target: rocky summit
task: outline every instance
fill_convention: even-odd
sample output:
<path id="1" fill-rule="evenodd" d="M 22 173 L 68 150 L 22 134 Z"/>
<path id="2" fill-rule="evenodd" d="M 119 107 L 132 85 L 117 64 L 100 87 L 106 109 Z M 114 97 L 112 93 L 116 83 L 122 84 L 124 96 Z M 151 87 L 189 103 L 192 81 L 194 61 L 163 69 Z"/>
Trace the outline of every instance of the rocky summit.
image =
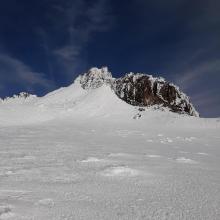
<path id="1" fill-rule="evenodd" d="M 141 73 L 130 73 L 120 78 L 113 78 L 107 67 L 104 67 L 100 69 L 96 68 L 92 68 L 86 73 L 78 77 L 77 80 L 79 80 L 82 88 L 87 90 L 91 89 L 95 89 L 102 86 L 104 84 L 110 85 L 113 90 L 118 97 L 123 100 L 129 104 L 142 107 L 153 106 L 167 107 L 170 110 L 177 113 L 186 114 L 193 116 L 200 116 L 190 101 L 189 97 L 185 94 L 175 85 L 167 81 L 163 78 Z"/>

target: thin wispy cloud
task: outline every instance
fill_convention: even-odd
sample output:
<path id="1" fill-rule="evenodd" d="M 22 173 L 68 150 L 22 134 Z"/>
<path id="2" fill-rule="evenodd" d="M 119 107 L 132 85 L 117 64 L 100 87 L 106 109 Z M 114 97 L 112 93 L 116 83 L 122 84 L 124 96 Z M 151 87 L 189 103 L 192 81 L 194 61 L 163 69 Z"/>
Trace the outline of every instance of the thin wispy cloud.
<path id="1" fill-rule="evenodd" d="M 197 108 L 200 112 L 202 116 L 207 116 L 207 113 L 215 115 L 220 111 L 220 88 L 216 86 L 219 79 L 220 67 L 220 59 L 212 59 L 208 61 L 196 61 L 196 62 L 190 59 L 191 62 L 185 63 L 185 68 L 182 69 L 182 71 L 176 71 L 179 73 L 174 76 L 174 82 L 190 96 L 192 101 Z M 195 58 L 197 56 L 191 56 Z"/>
<path id="2" fill-rule="evenodd" d="M 196 107 L 201 110 L 201 116 L 205 116 L 205 117 L 209 115 L 218 115 L 218 114 L 220 111 L 220 93 L 219 89 L 212 88 L 211 90 L 204 90 L 194 94 L 192 97 L 192 100 Z"/>
<path id="3" fill-rule="evenodd" d="M 35 86 L 39 86 L 44 88 L 46 89 L 50 89 L 54 86 L 53 82 L 47 79 L 43 73 L 36 72 L 32 70 L 29 66 L 26 65 L 21 61 L 8 55 L 4 54 L 0 54 L 0 82 L 0 87 L 4 88 L 6 84 L 7 85 L 11 85 L 16 84 L 24 88 L 29 90 Z"/>
<path id="4" fill-rule="evenodd" d="M 63 1 L 50 0 L 34 5 L 37 7 L 42 7 L 40 20 L 35 23 L 34 15 L 30 14 L 30 21 L 25 19 L 24 24 L 28 25 L 28 34 L 24 36 L 31 36 L 31 40 L 27 42 L 30 47 L 28 54 L 30 53 L 31 65 L 26 64 L 26 60 L 30 61 L 26 54 L 17 58 L 19 54 L 11 52 L 7 47 L 5 49 L 6 53 L 0 52 L 0 82 L 1 91 L 5 91 L 4 88 L 9 87 L 14 88 L 15 92 L 20 88 L 34 91 L 36 86 L 43 88 L 46 91 L 50 91 L 52 88 L 56 88 L 56 82 L 62 79 L 64 83 L 67 82 L 72 81 L 76 75 L 74 74 L 79 74 L 78 67 L 82 68 L 82 67 L 87 65 L 87 44 L 93 40 L 93 34 L 99 32 L 104 32 L 110 29 L 113 21 L 109 11 L 110 7 L 107 0 L 96 0 L 88 4 L 87 0 L 67 0 Z M 19 46 L 22 51 L 23 38 L 17 37 L 12 43 L 20 42 Z M 19 26 L 21 35 L 25 34 L 26 30 Z M 43 71 L 34 71 L 32 64 L 36 67 Z M 18 8 L 18 12 L 22 12 L 22 4 Z M 33 46 L 35 50 L 32 54 L 32 46 Z M 12 57 L 8 55 L 7 51 L 11 53 Z M 10 45 L 10 48 L 13 52 L 13 48 Z M 33 60 L 39 57 L 39 60 Z M 27 5 L 23 5 L 24 9 Z M 12 86 L 12 84 L 16 84 L 16 86 Z M 12 12 L 12 19 L 14 19 Z M 13 22 L 17 22 L 15 19 Z M 32 40 L 34 40 L 33 45 Z"/>
<path id="5" fill-rule="evenodd" d="M 181 88 L 185 89 L 192 88 L 194 85 L 199 83 L 201 79 L 202 78 L 208 74 L 210 78 L 213 77 L 220 72 L 220 60 L 212 60 L 212 61 L 201 63 L 188 67 L 188 69 L 184 70 L 185 71 L 179 73 L 175 80 L 177 84 L 181 86 Z"/>
<path id="6" fill-rule="evenodd" d="M 55 79 L 53 71 L 53 66 L 51 60 L 51 53 L 48 42 L 49 40 L 46 33 L 42 28 L 39 27 L 35 29 L 35 32 L 40 39 L 40 45 L 43 49 L 45 54 L 45 58 L 47 59 L 45 59 L 47 66 L 47 71 L 49 75 L 50 80 L 54 81 L 55 83 Z"/>
<path id="7" fill-rule="evenodd" d="M 93 34 L 97 32 L 103 32 L 109 30 L 112 26 L 112 22 L 113 20 L 109 10 L 108 0 L 96 0 L 91 4 L 87 4 L 86 0 L 68 0 L 64 3 L 56 3 L 52 5 L 53 10 L 53 15 L 48 14 L 48 16 L 53 24 L 53 31 L 59 33 L 61 30 L 64 37 L 66 38 L 61 42 L 56 42 L 52 44 L 44 45 L 46 51 L 48 54 L 48 48 L 50 48 L 50 52 L 51 56 L 57 60 L 56 65 L 59 65 L 59 70 L 64 72 L 62 73 L 73 77 L 73 73 L 77 66 L 83 63 L 86 65 L 86 56 L 82 56 L 82 53 L 86 54 L 86 49 L 87 43 L 93 39 Z M 49 41 L 45 40 L 53 37 L 51 33 L 41 27 L 41 31 L 44 31 L 44 44 Z M 57 13 L 60 17 L 54 17 Z"/>

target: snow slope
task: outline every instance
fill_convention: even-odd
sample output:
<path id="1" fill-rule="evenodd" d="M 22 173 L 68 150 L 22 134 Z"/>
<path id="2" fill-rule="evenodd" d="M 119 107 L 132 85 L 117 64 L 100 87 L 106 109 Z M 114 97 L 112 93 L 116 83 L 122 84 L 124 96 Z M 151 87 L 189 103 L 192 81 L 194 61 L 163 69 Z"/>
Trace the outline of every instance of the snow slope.
<path id="1" fill-rule="evenodd" d="M 152 108 L 147 108 L 143 111 L 139 111 L 138 108 L 127 104 L 117 97 L 108 85 L 104 85 L 96 89 L 88 90 L 82 89 L 78 81 L 70 86 L 57 90 L 41 98 L 35 97 L 14 101 L 10 100 L 4 101 L 0 104 L 0 219 L 30 220 L 99 219 L 132 219 L 203 219 L 218 220 L 220 215 L 220 119 L 206 119 L 176 114 L 165 110 L 156 110 Z"/>
<path id="2" fill-rule="evenodd" d="M 16 100 L 18 99 L 11 99 L 4 101 L 0 105 L 0 123 L 6 125 L 26 124 L 40 122 L 69 116 L 76 117 L 86 118 L 94 116 L 101 116 L 106 117 L 109 115 L 123 115 L 122 112 L 128 115 L 134 108 L 121 100 L 116 96 L 112 90 L 109 85 L 104 85 L 96 89 L 88 90 L 83 89 L 78 81 L 77 81 L 68 87 L 59 89 L 50 93 L 45 96 L 41 98 L 31 98 Z"/>

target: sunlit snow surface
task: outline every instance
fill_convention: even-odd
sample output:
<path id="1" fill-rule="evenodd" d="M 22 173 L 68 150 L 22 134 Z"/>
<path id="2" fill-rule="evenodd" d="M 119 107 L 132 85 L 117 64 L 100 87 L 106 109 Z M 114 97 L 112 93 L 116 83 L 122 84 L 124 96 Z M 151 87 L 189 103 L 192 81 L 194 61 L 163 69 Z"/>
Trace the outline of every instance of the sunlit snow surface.
<path id="1" fill-rule="evenodd" d="M 133 116 L 139 112 L 133 107 L 128 105 L 119 99 L 112 93 L 110 88 L 104 86 L 93 91 L 85 92 L 75 85 L 61 89 L 42 98 L 34 98 L 30 100 L 16 101 L 0 104 L 0 219 L 38 220 L 91 219 L 132 219 L 203 219 L 218 220 L 220 215 L 220 119 L 201 119 L 172 113 L 149 109 L 141 113 L 141 117 L 135 120 Z"/>

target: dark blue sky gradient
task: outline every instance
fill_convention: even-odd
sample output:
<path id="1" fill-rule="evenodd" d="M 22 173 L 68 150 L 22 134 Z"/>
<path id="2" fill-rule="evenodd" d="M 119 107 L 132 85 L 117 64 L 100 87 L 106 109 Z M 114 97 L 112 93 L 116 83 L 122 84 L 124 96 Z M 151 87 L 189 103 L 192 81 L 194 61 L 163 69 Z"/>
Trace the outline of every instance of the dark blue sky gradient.
<path id="1" fill-rule="evenodd" d="M 67 0 L 63 1 L 57 0 L 9 0 L 0 2 L 0 97 L 5 97 L 23 91 L 28 91 L 41 96 L 59 87 L 69 85 L 77 75 L 94 66 L 108 66 L 114 77 L 118 77 L 128 72 L 143 72 L 163 77 L 175 83 L 190 96 L 192 101 L 203 117 L 220 117 L 220 20 L 220 2 L 216 0 L 171 0 L 167 1 L 161 0 L 132 0 L 128 1 L 106 0 Z"/>

